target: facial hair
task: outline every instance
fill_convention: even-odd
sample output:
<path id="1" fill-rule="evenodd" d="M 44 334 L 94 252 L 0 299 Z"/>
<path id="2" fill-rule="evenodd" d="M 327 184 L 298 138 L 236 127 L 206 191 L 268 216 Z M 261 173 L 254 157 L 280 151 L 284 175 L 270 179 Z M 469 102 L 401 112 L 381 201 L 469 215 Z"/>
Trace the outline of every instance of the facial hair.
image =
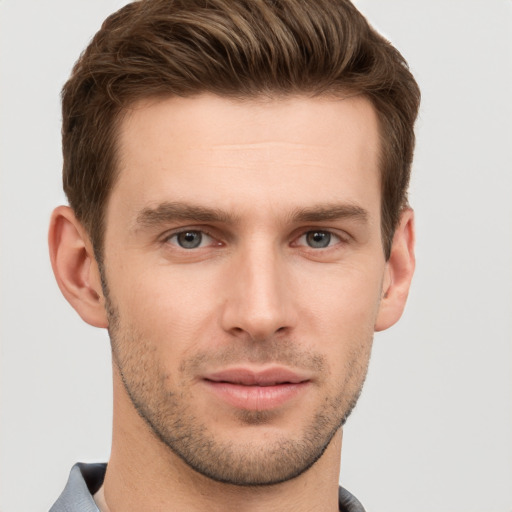
<path id="1" fill-rule="evenodd" d="M 195 471 L 215 481 L 240 486 L 259 486 L 276 484 L 290 480 L 304 473 L 321 457 L 336 433 L 346 421 L 356 404 L 366 376 L 372 340 L 362 340 L 347 362 L 344 375 L 338 376 L 336 389 L 326 393 L 299 436 L 275 435 L 263 444 L 234 438 L 229 443 L 216 438 L 206 422 L 199 420 L 191 404 L 191 388 L 194 378 L 207 365 L 223 366 L 250 363 L 283 365 L 300 370 L 306 370 L 320 376 L 320 385 L 332 379 L 328 362 L 323 355 L 299 349 L 292 340 L 274 338 L 258 342 L 237 343 L 220 350 L 204 350 L 181 362 L 177 377 L 170 378 L 158 357 L 156 347 L 133 325 L 121 318 L 118 311 L 109 296 L 106 281 L 103 281 L 113 358 L 127 394 L 137 412 L 157 439 Z M 278 412 L 272 410 L 268 411 L 236 410 L 235 414 L 239 423 L 248 427 L 271 424 Z M 170 380 L 179 384 L 169 387 Z"/>

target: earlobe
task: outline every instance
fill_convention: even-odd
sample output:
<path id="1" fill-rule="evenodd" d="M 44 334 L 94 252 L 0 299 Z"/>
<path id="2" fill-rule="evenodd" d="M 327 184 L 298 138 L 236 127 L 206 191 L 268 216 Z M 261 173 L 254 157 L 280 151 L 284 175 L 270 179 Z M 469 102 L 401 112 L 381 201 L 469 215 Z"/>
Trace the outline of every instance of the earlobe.
<path id="1" fill-rule="evenodd" d="M 99 270 L 88 235 L 69 207 L 65 206 L 59 206 L 53 211 L 50 223 L 49 234 L 49 249 L 52 268 L 59 287 L 64 296 L 85 322 L 97 327 L 107 327 L 108 323 L 102 290 Z"/>
<path id="2" fill-rule="evenodd" d="M 415 266 L 414 243 L 415 245 L 414 213 L 412 209 L 407 208 L 402 212 L 399 224 L 394 235 L 390 257 L 386 265 L 386 272 L 384 277 L 382 297 L 375 326 L 375 331 L 385 330 L 395 324 L 401 316 L 404 310 Z"/>

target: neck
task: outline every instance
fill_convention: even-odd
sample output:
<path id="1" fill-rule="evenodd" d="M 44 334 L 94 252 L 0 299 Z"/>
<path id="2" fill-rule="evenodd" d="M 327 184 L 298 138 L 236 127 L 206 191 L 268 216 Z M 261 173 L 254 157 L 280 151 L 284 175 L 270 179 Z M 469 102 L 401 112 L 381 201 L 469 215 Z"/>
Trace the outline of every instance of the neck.
<path id="1" fill-rule="evenodd" d="M 342 434 L 341 428 L 334 436 L 321 458 L 308 470 L 298 477 L 279 484 L 260 486 L 239 486 L 217 482 L 194 471 L 155 436 L 145 422 L 134 409 L 119 379 L 114 376 L 114 416 L 112 450 L 103 487 L 105 501 L 110 512 L 144 510 L 186 512 L 202 512 L 206 510 L 214 512 L 256 512 L 272 510 L 279 512 L 303 512 L 314 510 L 333 512 L 338 511 L 338 483 Z"/>

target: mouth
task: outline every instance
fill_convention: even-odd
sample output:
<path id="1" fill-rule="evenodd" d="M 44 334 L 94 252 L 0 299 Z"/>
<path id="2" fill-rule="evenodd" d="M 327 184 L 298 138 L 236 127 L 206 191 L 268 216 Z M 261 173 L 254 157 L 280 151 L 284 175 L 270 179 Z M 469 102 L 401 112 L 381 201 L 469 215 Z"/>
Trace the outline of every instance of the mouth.
<path id="1" fill-rule="evenodd" d="M 253 370 L 246 368 L 232 368 L 209 374 L 203 377 L 203 382 L 210 391 L 218 398 L 236 408 L 247 410 L 269 410 L 277 408 L 294 399 L 308 388 L 311 382 L 310 376 L 282 367 L 274 367 L 261 370 Z"/>

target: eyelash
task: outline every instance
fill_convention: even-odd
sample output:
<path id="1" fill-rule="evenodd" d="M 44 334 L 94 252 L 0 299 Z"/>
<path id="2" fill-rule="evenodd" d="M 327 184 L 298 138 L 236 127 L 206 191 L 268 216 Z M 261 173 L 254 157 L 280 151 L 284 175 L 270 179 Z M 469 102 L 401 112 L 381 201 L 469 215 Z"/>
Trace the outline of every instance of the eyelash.
<path id="1" fill-rule="evenodd" d="M 306 231 L 301 231 L 299 235 L 294 237 L 291 245 L 295 247 L 303 247 L 314 250 L 315 252 L 324 249 L 326 250 L 338 244 L 347 244 L 349 241 L 349 235 L 344 236 L 328 229 L 309 229 Z M 203 228 L 192 228 L 188 229 L 181 229 L 165 236 L 163 243 L 170 244 L 186 251 L 190 251 L 203 248 L 201 245 L 205 236 L 214 240 L 216 240 L 216 236 Z M 327 235 L 327 245 L 324 247 L 313 247 L 307 243 L 299 244 L 298 241 L 310 235 L 313 236 L 318 234 Z M 192 233 L 201 235 L 198 246 L 188 248 L 178 243 L 177 239 L 180 235 L 184 235 L 188 233 L 192 235 Z M 223 245 L 223 242 L 218 241 L 214 245 L 219 246 Z M 335 244 L 330 244 L 333 238 L 335 239 Z M 170 241 L 176 238 L 176 244 Z"/>
<path id="2" fill-rule="evenodd" d="M 327 246 L 323 247 L 324 246 L 314 247 L 305 242 L 302 246 L 312 249 L 316 250 L 327 249 L 337 244 L 346 242 L 341 236 L 334 232 L 330 230 L 322 229 L 313 229 L 302 233 L 296 240 L 300 240 L 304 238 L 309 242 L 315 242 L 311 239 L 316 235 L 327 235 Z M 335 244 L 330 244 L 333 238 L 337 240 Z M 322 244 L 325 241 L 321 239 L 317 241 Z M 299 244 L 296 242 L 297 246 Z"/>
<path id="3" fill-rule="evenodd" d="M 201 234 L 200 244 L 204 241 L 201 239 L 205 236 L 215 241 L 215 236 L 210 233 L 204 229 L 192 228 L 190 229 L 182 229 L 173 233 L 169 234 L 164 238 L 163 243 L 171 243 L 171 245 L 175 245 L 181 249 L 188 250 L 193 250 L 199 247 L 186 248 L 177 243 L 172 243 L 171 240 L 176 239 L 181 235 L 196 233 Z M 223 245 L 219 241 L 216 245 Z"/>

